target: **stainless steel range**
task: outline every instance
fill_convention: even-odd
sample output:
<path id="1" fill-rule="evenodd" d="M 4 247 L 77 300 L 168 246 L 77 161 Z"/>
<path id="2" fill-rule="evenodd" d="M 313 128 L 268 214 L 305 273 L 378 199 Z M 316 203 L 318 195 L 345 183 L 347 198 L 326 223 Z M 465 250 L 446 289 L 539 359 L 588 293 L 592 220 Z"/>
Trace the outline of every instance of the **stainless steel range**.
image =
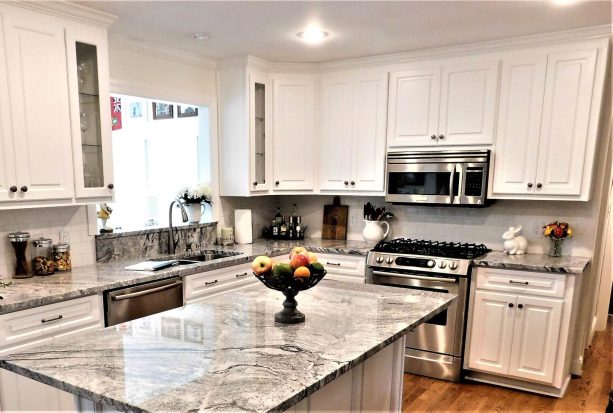
<path id="1" fill-rule="evenodd" d="M 472 259 L 491 251 L 483 245 L 417 240 L 399 238 L 378 243 L 369 253 L 367 260 L 367 282 L 382 285 L 420 290 L 444 292 L 458 295 L 458 299 L 444 311 L 423 324 L 407 335 L 405 358 L 405 371 L 413 373 L 446 380 L 458 381 L 460 377 L 463 350 L 466 312 Z"/>

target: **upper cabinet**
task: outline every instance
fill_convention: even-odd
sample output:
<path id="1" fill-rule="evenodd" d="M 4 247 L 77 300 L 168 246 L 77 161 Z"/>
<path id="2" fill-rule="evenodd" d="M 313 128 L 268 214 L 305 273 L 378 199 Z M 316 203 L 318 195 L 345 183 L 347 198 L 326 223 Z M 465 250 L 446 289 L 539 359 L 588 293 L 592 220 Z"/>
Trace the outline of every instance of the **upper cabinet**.
<path id="1" fill-rule="evenodd" d="M 593 46 L 584 48 L 568 48 L 549 52 L 533 53 L 526 56 L 515 56 L 504 59 L 497 135 L 494 154 L 493 180 L 490 197 L 501 198 L 589 200 L 598 121 L 604 76 L 604 69 L 597 70 L 598 55 L 606 51 Z"/>
<path id="2" fill-rule="evenodd" d="M 0 10 L 2 29 L 0 33 L 0 143 L 2 163 L 0 170 L 0 208 L 68 204 L 91 201 L 95 202 L 112 200 L 112 192 L 105 186 L 111 183 L 112 167 L 110 152 L 110 125 L 108 83 L 108 58 L 106 29 L 54 17 L 53 4 L 48 14 L 29 10 L 26 6 L 2 4 Z M 88 146 L 98 148 L 91 157 L 85 155 Z M 77 73 L 82 65 L 85 84 L 76 86 L 82 79 Z M 86 138 L 80 134 L 85 128 L 90 131 Z"/>
<path id="3" fill-rule="evenodd" d="M 267 194 L 271 188 L 272 174 L 271 104 L 272 100 L 272 88 L 267 74 L 245 66 L 223 69 L 219 72 L 220 136 L 219 144 L 220 162 L 220 180 L 221 196 L 243 196 Z"/>
<path id="4" fill-rule="evenodd" d="M 397 148 L 451 145 L 491 145 L 493 138 L 497 98 L 499 63 L 496 59 L 473 58 L 464 63 L 422 64 L 406 70 L 392 72 L 390 77 L 387 143 L 391 151 Z"/>
<path id="5" fill-rule="evenodd" d="M 324 74 L 320 84 L 319 126 L 320 130 L 318 150 L 319 172 L 319 186 L 322 192 L 339 192 L 352 191 L 384 193 L 386 105 L 387 99 L 387 73 L 345 73 Z"/>
<path id="6" fill-rule="evenodd" d="M 281 75 L 273 75 L 273 173 L 273 191 L 312 191 L 314 187 L 315 163 L 315 103 L 316 81 L 315 76 L 304 74 L 285 74 Z"/>

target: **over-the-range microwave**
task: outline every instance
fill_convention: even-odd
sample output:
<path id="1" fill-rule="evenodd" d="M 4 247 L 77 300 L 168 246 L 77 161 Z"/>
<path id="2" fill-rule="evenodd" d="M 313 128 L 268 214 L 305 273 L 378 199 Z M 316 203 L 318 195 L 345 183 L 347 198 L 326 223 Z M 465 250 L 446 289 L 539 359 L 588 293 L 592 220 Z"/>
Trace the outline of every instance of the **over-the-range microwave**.
<path id="1" fill-rule="evenodd" d="M 389 152 L 387 158 L 387 180 L 386 201 L 393 203 L 411 203 L 445 205 L 486 206 L 487 197 L 487 186 L 490 155 L 490 150 L 472 150 L 466 151 L 408 152 Z"/>

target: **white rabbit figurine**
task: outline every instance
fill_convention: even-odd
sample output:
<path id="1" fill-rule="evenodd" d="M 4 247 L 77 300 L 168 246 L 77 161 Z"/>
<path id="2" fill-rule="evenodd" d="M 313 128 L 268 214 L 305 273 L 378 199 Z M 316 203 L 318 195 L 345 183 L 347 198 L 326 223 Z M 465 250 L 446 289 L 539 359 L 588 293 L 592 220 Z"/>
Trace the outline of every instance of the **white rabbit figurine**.
<path id="1" fill-rule="evenodd" d="M 501 236 L 504 240 L 504 253 L 512 255 L 518 255 L 525 254 L 527 247 L 527 239 L 522 236 L 518 236 L 523 226 L 519 225 L 517 226 L 512 226 Z"/>

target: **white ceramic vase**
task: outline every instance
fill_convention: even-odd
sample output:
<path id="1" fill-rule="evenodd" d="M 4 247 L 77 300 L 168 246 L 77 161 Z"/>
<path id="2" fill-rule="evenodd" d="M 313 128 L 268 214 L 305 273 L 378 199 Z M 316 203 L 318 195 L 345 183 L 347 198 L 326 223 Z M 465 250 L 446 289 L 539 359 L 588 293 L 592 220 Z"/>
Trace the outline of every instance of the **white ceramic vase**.
<path id="1" fill-rule="evenodd" d="M 188 222 L 191 224 L 196 224 L 200 222 L 202 217 L 203 204 L 197 203 L 189 203 L 185 205 L 185 207 L 188 218 Z"/>
<path id="2" fill-rule="evenodd" d="M 385 221 L 375 221 L 365 220 L 365 226 L 363 232 L 363 236 L 364 240 L 370 243 L 374 244 L 384 239 L 388 235 L 389 231 L 389 224 Z M 386 226 L 384 231 L 383 226 Z"/>

